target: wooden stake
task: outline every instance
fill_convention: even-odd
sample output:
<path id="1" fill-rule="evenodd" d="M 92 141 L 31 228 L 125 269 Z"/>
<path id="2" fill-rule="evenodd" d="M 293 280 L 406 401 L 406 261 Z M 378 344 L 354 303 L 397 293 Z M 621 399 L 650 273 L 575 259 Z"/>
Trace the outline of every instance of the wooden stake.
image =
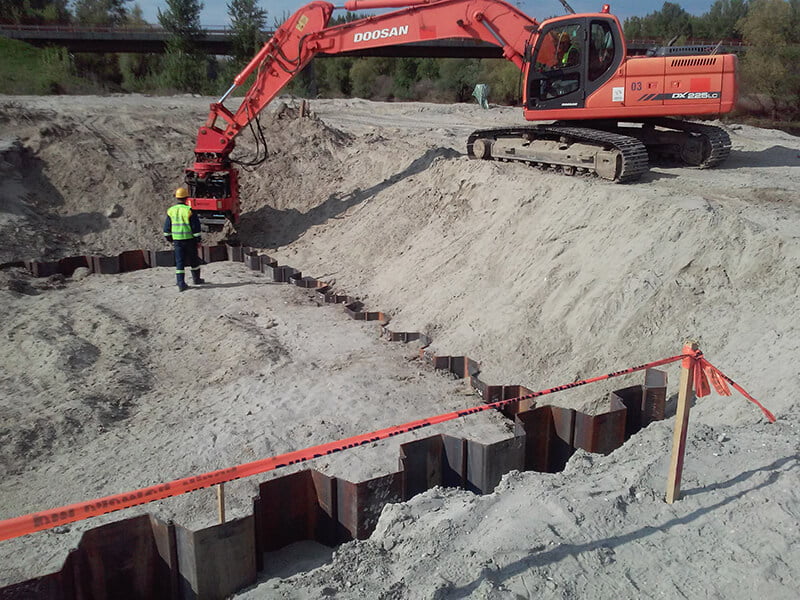
<path id="1" fill-rule="evenodd" d="M 680 487 L 686 444 L 690 406 L 693 395 L 693 377 L 695 364 L 693 360 L 684 358 L 682 362 L 682 367 L 680 379 L 678 400 L 675 421 L 672 454 L 666 492 L 666 502 L 672 505 L 680 496 Z M 698 349 L 698 343 L 691 341 L 687 341 L 682 349 L 683 354 L 691 353 Z"/>
<path id="2" fill-rule="evenodd" d="M 218 515 L 219 523 L 221 524 L 225 522 L 225 508 L 224 487 L 224 483 L 221 483 L 216 486 L 217 488 L 217 497 Z"/>

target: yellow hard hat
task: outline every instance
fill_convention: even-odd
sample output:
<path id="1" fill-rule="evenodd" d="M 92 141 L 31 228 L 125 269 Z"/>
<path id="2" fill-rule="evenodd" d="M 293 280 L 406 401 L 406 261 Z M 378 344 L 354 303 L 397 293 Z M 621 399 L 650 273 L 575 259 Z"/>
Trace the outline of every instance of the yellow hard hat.
<path id="1" fill-rule="evenodd" d="M 180 199 L 184 199 L 189 197 L 189 193 L 187 189 L 184 187 L 179 187 L 175 192 L 175 198 Z"/>

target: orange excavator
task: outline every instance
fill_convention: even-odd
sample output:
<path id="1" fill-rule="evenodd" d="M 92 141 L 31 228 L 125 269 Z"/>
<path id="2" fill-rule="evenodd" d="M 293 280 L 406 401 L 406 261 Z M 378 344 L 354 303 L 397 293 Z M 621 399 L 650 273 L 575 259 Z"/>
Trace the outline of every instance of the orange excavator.
<path id="1" fill-rule="evenodd" d="M 198 132 L 193 167 L 185 170 L 191 205 L 203 222 L 215 230 L 227 221 L 239 222 L 238 163 L 231 155 L 238 135 L 254 125 L 260 112 L 319 52 L 327 55 L 434 40 L 477 40 L 501 47 L 503 56 L 522 70 L 524 120 L 552 123 L 479 130 L 469 136 L 465 147 L 470 158 L 522 162 L 558 170 L 567 175 L 592 174 L 614 182 L 633 182 L 649 169 L 649 158 L 666 156 L 696 167 L 712 167 L 724 161 L 730 151 L 730 139 L 722 128 L 669 117 L 724 114 L 732 110 L 737 97 L 736 55 L 716 54 L 709 49 L 665 47 L 651 56 L 629 56 L 619 21 L 604 4 L 599 13 L 569 14 L 539 22 L 502 0 L 348 0 L 343 7 L 349 11 L 394 8 L 401 9 L 329 27 L 334 5 L 320 1 L 310 2 L 285 21 L 240 74 L 218 102 L 211 104 L 208 119 Z M 254 73 L 254 80 L 235 112 L 224 106 L 225 99 Z"/>

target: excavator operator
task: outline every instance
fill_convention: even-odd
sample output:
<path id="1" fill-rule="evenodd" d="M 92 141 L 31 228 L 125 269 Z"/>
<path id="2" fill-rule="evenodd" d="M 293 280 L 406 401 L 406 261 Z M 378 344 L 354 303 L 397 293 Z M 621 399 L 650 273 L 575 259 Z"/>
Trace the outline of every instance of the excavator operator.
<path id="1" fill-rule="evenodd" d="M 188 261 L 192 276 L 193 284 L 198 285 L 206 283 L 200 276 L 200 260 L 198 254 L 198 247 L 201 237 L 201 226 L 197 215 L 192 213 L 191 208 L 186 204 L 189 193 L 185 187 L 180 187 L 175 192 L 176 203 L 168 209 L 163 231 L 166 241 L 174 243 L 174 249 L 176 269 L 176 282 L 180 293 L 188 289 L 185 279 L 185 266 Z"/>
<path id="2" fill-rule="evenodd" d="M 560 36 L 557 49 L 558 63 L 558 68 L 570 67 L 578 65 L 580 61 L 580 51 L 578 46 L 569 33 L 563 32 Z"/>

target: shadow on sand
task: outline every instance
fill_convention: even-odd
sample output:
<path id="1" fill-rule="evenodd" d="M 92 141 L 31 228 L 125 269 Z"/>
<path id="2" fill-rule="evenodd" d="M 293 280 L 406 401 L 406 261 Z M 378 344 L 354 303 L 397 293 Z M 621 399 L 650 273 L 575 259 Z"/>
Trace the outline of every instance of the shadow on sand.
<path id="1" fill-rule="evenodd" d="M 520 559 L 496 571 L 484 568 L 478 577 L 469 584 L 461 587 L 448 590 L 447 598 L 456 599 L 468 598 L 480 585 L 483 580 L 487 579 L 497 584 L 508 580 L 529 570 L 557 563 L 562 560 L 592 551 L 607 552 L 616 547 L 645 538 L 655 533 L 663 533 L 679 525 L 688 524 L 702 516 L 731 503 L 751 492 L 771 486 L 780 478 L 781 474 L 798 467 L 799 458 L 795 455 L 778 459 L 767 465 L 743 473 L 725 482 L 682 492 L 683 497 L 696 495 L 714 490 L 725 489 L 743 482 L 760 473 L 769 473 L 765 481 L 726 497 L 718 502 L 697 509 L 682 516 L 672 518 L 661 524 L 649 525 L 627 533 L 579 544 L 563 543 L 551 549 L 544 550 L 544 546 L 538 546 L 532 555 Z"/>
<path id="2" fill-rule="evenodd" d="M 773 167 L 800 166 L 800 150 L 781 146 L 773 146 L 765 150 L 755 151 L 733 150 L 727 160 L 716 168 L 725 170 L 754 168 Z"/>
<path id="3" fill-rule="evenodd" d="M 439 147 L 428 151 L 422 156 L 411 163 L 401 171 L 364 190 L 356 189 L 346 194 L 332 194 L 323 202 L 306 213 L 302 213 L 296 210 L 277 210 L 269 206 L 265 206 L 255 211 L 242 215 L 239 230 L 240 238 L 247 240 L 250 245 L 261 247 L 272 247 L 283 246 L 295 241 L 309 229 L 328 220 L 339 216 L 355 205 L 366 202 L 381 192 L 407 178 L 421 173 L 429 168 L 435 160 L 441 158 L 450 159 L 464 156 L 460 153 L 450 148 Z"/>

